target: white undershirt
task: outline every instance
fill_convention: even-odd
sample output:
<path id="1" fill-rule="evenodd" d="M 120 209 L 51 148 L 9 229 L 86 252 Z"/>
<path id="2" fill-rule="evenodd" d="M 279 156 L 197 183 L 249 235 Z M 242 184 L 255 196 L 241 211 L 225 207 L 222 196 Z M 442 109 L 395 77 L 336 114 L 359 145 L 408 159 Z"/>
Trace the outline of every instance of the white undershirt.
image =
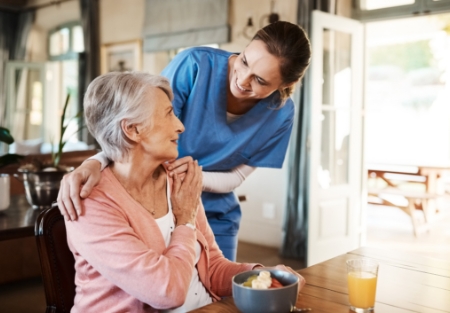
<path id="1" fill-rule="evenodd" d="M 183 305 L 177 308 L 168 310 L 163 310 L 160 312 L 169 313 L 180 313 L 190 311 L 205 305 L 212 303 L 212 299 L 201 281 L 200 280 L 196 265 L 195 267 L 194 265 L 192 277 L 185 302 Z M 175 228 L 175 219 L 172 210 L 172 206 L 170 200 L 170 191 L 167 187 L 168 213 L 164 216 L 155 220 L 159 227 L 165 241 L 166 247 L 170 244 L 171 236 L 172 233 Z M 197 265 L 200 257 L 201 249 L 200 245 L 197 240 L 195 245 L 196 257 L 195 264 Z"/>
<path id="2" fill-rule="evenodd" d="M 242 183 L 242 182 L 257 168 L 243 164 L 234 168 L 230 171 L 220 172 L 209 172 L 203 171 L 203 185 L 202 190 L 207 192 L 216 193 L 228 193 L 239 187 Z"/>
<path id="3" fill-rule="evenodd" d="M 233 114 L 229 112 L 226 113 L 227 117 L 227 124 L 229 124 L 235 121 L 241 117 L 242 115 Z"/>

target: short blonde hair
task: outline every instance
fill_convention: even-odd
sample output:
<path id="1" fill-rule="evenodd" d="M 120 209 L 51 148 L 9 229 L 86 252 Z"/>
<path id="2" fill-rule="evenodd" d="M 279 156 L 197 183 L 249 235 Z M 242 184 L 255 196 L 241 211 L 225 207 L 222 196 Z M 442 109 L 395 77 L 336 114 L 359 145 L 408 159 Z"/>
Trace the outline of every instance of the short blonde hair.
<path id="1" fill-rule="evenodd" d="M 153 75 L 143 72 L 112 72 L 100 76 L 94 79 L 88 87 L 84 99 L 84 114 L 87 127 L 90 132 L 98 142 L 107 157 L 113 161 L 123 161 L 127 160 L 133 144 L 122 131 L 121 125 L 121 121 L 124 120 L 131 124 L 135 124 L 150 123 L 148 117 L 152 112 L 154 107 L 158 103 L 145 103 L 144 99 L 147 94 L 158 88 L 165 92 L 169 99 L 173 101 L 173 94 L 168 80 L 161 76 Z"/>

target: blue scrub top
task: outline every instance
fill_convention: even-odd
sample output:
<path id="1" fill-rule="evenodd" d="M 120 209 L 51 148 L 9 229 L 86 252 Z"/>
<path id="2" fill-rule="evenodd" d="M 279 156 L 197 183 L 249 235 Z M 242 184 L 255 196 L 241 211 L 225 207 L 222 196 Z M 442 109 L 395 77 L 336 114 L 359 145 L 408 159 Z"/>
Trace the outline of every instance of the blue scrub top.
<path id="1" fill-rule="evenodd" d="M 191 156 L 198 161 L 205 171 L 227 171 L 241 164 L 257 167 L 281 168 L 284 160 L 294 119 L 294 104 L 290 98 L 281 109 L 274 109 L 280 101 L 278 92 L 275 92 L 267 98 L 260 101 L 249 111 L 234 122 L 227 124 L 228 60 L 232 53 L 222 50 L 205 47 L 195 47 L 180 52 L 163 71 L 160 75 L 167 77 L 171 83 L 174 94 L 173 106 L 176 114 L 185 125 L 185 132 L 180 135 L 179 144 L 179 157 Z M 241 214 L 239 203 L 233 192 L 222 194 L 203 192 L 202 199 L 209 222 L 216 235 L 237 235 Z"/>

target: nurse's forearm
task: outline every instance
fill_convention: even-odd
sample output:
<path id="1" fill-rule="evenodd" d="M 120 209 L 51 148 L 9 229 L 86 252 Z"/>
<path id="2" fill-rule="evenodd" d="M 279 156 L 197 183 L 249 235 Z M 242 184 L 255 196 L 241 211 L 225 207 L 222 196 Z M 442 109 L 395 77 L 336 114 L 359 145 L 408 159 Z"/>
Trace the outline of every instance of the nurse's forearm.
<path id="1" fill-rule="evenodd" d="M 234 168 L 230 171 L 222 172 L 209 172 L 203 171 L 203 191 L 215 193 L 227 193 L 232 191 L 236 188 L 240 186 L 245 179 L 257 168 L 243 164 L 238 166 Z"/>

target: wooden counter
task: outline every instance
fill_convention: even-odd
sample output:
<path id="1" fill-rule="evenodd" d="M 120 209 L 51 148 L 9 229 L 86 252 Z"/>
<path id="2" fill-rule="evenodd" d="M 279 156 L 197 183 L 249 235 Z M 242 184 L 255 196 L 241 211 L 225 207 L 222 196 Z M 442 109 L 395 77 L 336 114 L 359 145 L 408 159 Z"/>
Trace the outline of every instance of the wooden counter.
<path id="1" fill-rule="evenodd" d="M 5 210 L 0 212 L 0 284 L 36 277 L 40 277 L 40 267 L 36 244 L 34 234 L 34 226 L 35 220 L 40 210 L 33 210 L 26 200 L 25 195 L 16 195 L 11 197 L 11 205 Z"/>

